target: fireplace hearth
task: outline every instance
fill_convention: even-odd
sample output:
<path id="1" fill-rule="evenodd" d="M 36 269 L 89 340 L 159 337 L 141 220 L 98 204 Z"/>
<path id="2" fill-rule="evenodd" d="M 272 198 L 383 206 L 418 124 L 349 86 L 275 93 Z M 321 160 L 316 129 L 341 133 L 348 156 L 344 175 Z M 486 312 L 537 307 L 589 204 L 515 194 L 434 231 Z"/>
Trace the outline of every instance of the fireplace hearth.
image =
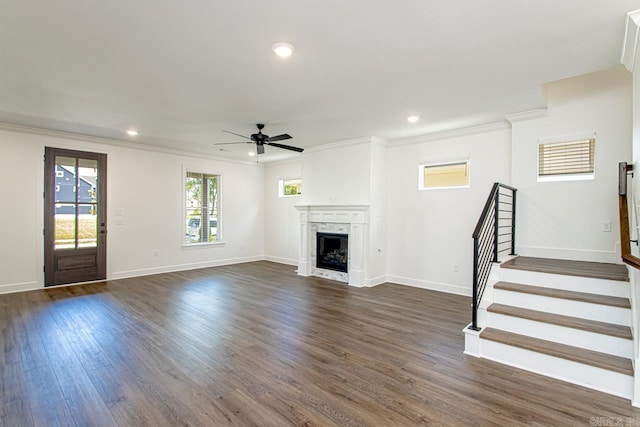
<path id="1" fill-rule="evenodd" d="M 319 232 L 316 235 L 316 267 L 331 270 L 348 273 L 348 234 L 343 234 Z"/>

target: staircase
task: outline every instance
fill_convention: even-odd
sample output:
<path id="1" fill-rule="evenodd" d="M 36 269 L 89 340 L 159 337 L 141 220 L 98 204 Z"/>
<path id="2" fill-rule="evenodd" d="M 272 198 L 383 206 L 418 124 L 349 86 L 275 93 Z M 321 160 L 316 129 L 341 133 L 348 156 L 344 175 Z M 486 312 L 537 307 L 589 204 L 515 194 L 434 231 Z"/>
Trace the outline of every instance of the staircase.
<path id="1" fill-rule="evenodd" d="M 633 340 L 630 327 L 631 321 L 630 289 L 627 269 L 624 265 L 523 257 L 517 257 L 499 265 L 487 287 L 479 311 L 479 332 L 466 328 L 465 352 L 471 354 L 629 399 L 633 398 Z"/>

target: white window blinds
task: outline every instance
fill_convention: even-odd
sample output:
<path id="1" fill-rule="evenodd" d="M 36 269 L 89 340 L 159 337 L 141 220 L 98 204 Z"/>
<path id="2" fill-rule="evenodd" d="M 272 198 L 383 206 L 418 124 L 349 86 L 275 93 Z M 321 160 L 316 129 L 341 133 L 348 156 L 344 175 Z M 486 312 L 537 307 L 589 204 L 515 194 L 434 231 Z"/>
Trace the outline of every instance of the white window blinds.
<path id="1" fill-rule="evenodd" d="M 567 142 L 539 144 L 538 163 L 538 177 L 560 175 L 567 175 L 594 174 L 594 162 L 595 138 Z"/>

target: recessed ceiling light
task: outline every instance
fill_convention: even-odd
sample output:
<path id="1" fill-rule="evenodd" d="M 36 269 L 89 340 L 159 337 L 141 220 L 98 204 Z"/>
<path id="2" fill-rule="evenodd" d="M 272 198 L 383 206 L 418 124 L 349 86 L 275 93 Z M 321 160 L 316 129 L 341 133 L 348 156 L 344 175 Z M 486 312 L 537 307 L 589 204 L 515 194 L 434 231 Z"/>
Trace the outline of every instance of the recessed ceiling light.
<path id="1" fill-rule="evenodd" d="M 276 54 L 277 55 L 281 57 L 287 57 L 291 56 L 294 50 L 294 46 L 290 45 L 292 44 L 282 42 L 278 42 L 278 43 L 273 44 L 272 48 L 273 50 Z"/>
<path id="2" fill-rule="evenodd" d="M 248 152 L 248 155 L 253 157 L 254 155 L 255 157 L 256 153 L 252 151 Z"/>
<path id="3" fill-rule="evenodd" d="M 411 115 L 413 116 L 409 116 L 407 119 L 409 123 L 415 123 L 419 120 L 419 116 L 415 115 Z"/>
<path id="4" fill-rule="evenodd" d="M 131 129 L 126 131 L 129 136 L 134 136 L 138 135 L 138 132 L 135 130 Z"/>

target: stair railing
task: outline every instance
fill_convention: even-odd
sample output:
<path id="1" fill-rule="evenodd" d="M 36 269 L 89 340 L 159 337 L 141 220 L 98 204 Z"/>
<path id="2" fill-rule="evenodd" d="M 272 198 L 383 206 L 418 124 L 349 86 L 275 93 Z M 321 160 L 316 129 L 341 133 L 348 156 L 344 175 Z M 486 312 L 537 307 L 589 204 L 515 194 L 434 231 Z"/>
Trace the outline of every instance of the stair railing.
<path id="1" fill-rule="evenodd" d="M 516 215 L 516 195 L 517 189 L 501 183 L 495 182 L 492 188 L 472 236 L 474 243 L 473 292 L 472 322 L 470 329 L 479 331 L 478 322 L 478 309 L 490 274 L 492 263 L 499 262 L 499 255 L 508 251 L 510 255 L 515 255 Z"/>
<path id="2" fill-rule="evenodd" d="M 620 230 L 621 256 L 623 262 L 637 269 L 640 269 L 640 258 L 639 258 L 631 254 L 631 242 L 639 243 L 637 240 L 631 240 L 629 220 L 628 198 L 627 185 L 628 174 L 633 172 L 633 165 L 629 165 L 625 162 L 619 162 L 619 208 Z"/>

